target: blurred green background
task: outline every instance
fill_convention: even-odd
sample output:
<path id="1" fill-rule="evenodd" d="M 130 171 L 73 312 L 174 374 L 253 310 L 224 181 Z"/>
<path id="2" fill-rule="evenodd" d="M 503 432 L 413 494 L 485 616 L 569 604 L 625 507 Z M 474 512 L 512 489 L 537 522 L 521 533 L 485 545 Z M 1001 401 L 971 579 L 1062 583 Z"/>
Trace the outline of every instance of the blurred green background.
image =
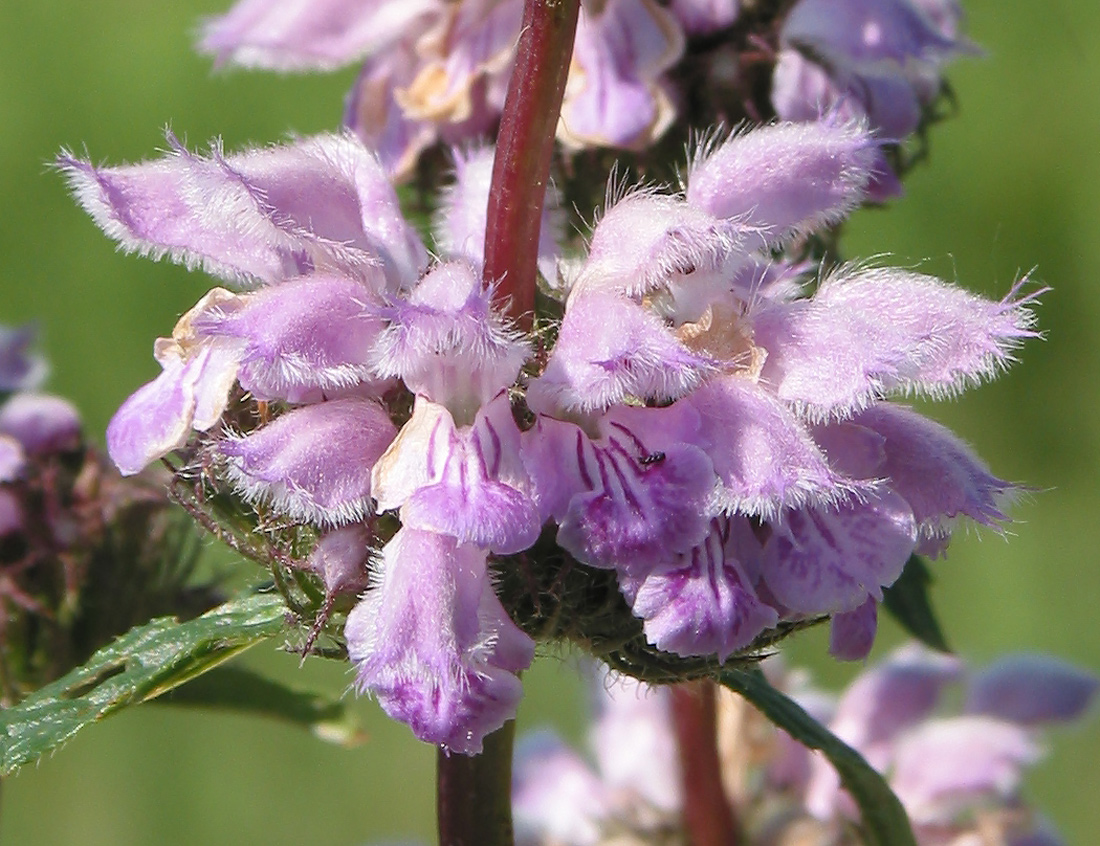
<path id="1" fill-rule="evenodd" d="M 1100 490 L 1100 343 L 1100 39 L 1100 5 L 1084 0 L 1010 5 L 992 0 L 967 0 L 972 37 L 989 50 L 988 58 L 961 62 L 949 72 L 961 104 L 960 116 L 933 130 L 931 162 L 910 176 L 907 198 L 888 210 L 861 213 L 845 234 L 848 256 L 882 255 L 999 297 L 1023 271 L 1052 286 L 1039 312 L 1047 340 L 1029 343 L 1009 376 L 931 411 L 973 443 L 1001 475 L 1033 484 L 1039 491 L 1017 506 L 1007 539 L 988 531 L 959 533 L 946 560 L 936 564 L 936 598 L 950 639 L 965 656 L 984 662 L 1007 650 L 1045 650 L 1100 669 Z M 166 124 L 195 147 L 220 134 L 228 149 L 335 126 L 353 72 L 308 78 L 247 73 L 215 74 L 190 48 L 198 20 L 228 6 L 229 0 L 162 3 L 149 0 L 3 2 L 0 14 L 0 322 L 38 319 L 54 371 L 48 387 L 75 399 L 96 438 L 121 400 L 157 372 L 150 348 L 210 284 L 202 275 L 118 254 L 70 199 L 48 163 L 62 145 L 117 164 L 155 155 Z M 371 738 L 354 752 L 333 748 L 291 728 L 238 717 L 203 715 L 150 705 L 85 731 L 56 755 L 4 782 L 0 835 L 4 844 L 359 844 L 417 836 L 432 843 L 432 754 L 365 702 L 358 704 Z M 1100 755 L 1100 712 L 1082 726 L 1052 733 L 1049 758 L 1033 771 L 1027 790 L 1074 844 L 1092 844 L 1100 826 L 1096 770 Z M 551 722 L 578 737 L 585 703 L 570 655 L 542 658 L 530 674 L 520 728 Z M 255 651 L 245 660 L 339 694 L 350 681 L 345 667 L 313 661 L 300 671 L 291 656 Z M 790 647 L 796 659 L 813 662 L 826 682 L 839 683 L 859 669 L 822 663 L 824 640 L 814 633 Z M 881 655 L 899 636 L 887 627 L 875 652 Z"/>

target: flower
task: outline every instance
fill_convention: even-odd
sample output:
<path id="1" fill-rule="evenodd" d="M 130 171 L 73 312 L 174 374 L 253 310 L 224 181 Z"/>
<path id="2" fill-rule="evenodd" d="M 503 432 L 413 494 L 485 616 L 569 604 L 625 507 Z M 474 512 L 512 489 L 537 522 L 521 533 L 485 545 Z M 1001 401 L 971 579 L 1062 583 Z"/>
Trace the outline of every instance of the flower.
<path id="1" fill-rule="evenodd" d="M 1077 720 L 1088 709 L 1099 685 L 1095 676 L 1055 658 L 1036 655 L 1011 655 L 982 670 L 969 670 L 959 659 L 910 645 L 894 652 L 883 662 L 860 674 L 837 699 L 807 685 L 804 672 L 785 670 L 770 659 L 764 666 L 774 682 L 884 775 L 907 811 L 919 846 L 985 842 L 1057 844 L 1063 842 L 1020 794 L 1022 775 L 1039 760 L 1038 729 L 1045 724 Z M 615 842 L 661 842 L 680 833 L 680 778 L 668 704 L 669 689 L 628 682 L 610 684 L 602 673 L 595 687 L 597 714 L 589 735 L 596 754 L 596 768 L 545 729 L 519 741 L 513 787 L 517 840 L 525 845 L 589 846 Z M 736 695 L 719 692 L 719 750 L 726 789 L 749 843 L 856 843 L 849 820 L 857 812 L 828 761 L 769 724 Z M 962 686 L 967 694 L 962 708 L 944 708 L 945 690 Z"/>

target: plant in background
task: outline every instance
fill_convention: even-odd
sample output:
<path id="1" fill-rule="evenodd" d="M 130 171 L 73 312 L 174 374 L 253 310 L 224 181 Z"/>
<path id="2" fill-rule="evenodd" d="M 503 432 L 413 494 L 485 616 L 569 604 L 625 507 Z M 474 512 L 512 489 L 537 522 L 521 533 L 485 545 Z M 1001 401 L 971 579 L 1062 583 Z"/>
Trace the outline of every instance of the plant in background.
<path id="1" fill-rule="evenodd" d="M 511 723 L 537 644 L 569 642 L 642 682 L 672 686 L 671 776 L 643 797 L 662 831 L 677 815 L 694 846 L 756 838 L 741 798 L 723 790 L 715 708 L 717 685 L 738 692 L 794 738 L 824 752 L 857 807 L 868 842 L 912 844 L 903 779 L 891 794 L 875 747 L 841 720 L 831 733 L 758 673 L 758 663 L 793 631 L 829 621 L 833 656 L 852 661 L 870 653 L 881 603 L 930 646 L 946 648 L 927 600 L 925 558 L 941 555 L 959 518 L 998 528 L 1017 486 L 998 478 L 952 433 L 897 400 L 953 395 L 1004 370 L 1022 341 L 1037 334 L 1024 280 L 996 302 L 911 270 L 834 261 L 835 230 L 857 206 L 896 194 L 910 134 L 927 126 L 945 89 L 938 73 L 948 57 L 966 50 L 955 5 L 901 0 L 737 4 L 559 0 L 441 3 L 328 2 L 309 5 L 247 0 L 207 26 L 202 46 L 224 61 L 299 70 L 366 60 L 343 131 L 227 154 L 217 142 L 202 156 L 170 137 L 168 155 L 142 164 L 103 168 L 66 152 L 57 160 L 79 202 L 123 249 L 199 267 L 220 280 L 153 349 L 163 372 L 124 402 L 106 431 L 109 456 L 128 477 L 159 460 L 169 468 L 168 493 L 203 527 L 270 571 L 272 591 L 244 595 L 192 621 L 153 620 L 3 714 L 5 772 L 30 760 L 100 715 L 179 686 L 260 639 L 281 638 L 302 653 L 349 658 L 359 688 L 439 751 L 440 842 L 510 844 Z M 431 245 L 424 242 L 392 182 L 415 171 L 434 210 Z M 293 693 L 230 675 L 249 690 L 253 709 L 303 716 Z M 818 815 L 831 770 L 804 785 L 808 812 Z M 428 148 L 452 143 L 448 183 Z M 725 132 L 716 119 L 788 119 Z M 322 707 L 303 720 L 323 733 L 336 713 Z M 603 196 L 593 222 L 565 219 Z M 212 702 L 225 690 L 208 684 L 194 699 Z M 669 151 L 694 137 L 688 164 Z"/>

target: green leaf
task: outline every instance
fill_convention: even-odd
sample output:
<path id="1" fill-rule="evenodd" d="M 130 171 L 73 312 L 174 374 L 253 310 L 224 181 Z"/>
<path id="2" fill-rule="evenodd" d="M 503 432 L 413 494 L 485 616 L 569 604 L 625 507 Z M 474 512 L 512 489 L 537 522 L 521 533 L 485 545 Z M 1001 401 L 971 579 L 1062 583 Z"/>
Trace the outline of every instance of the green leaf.
<path id="1" fill-rule="evenodd" d="M 134 629 L 94 654 L 87 663 L 39 690 L 17 705 L 0 711 L 0 775 L 4 775 L 60 746 L 80 729 L 120 709 L 152 699 L 205 672 L 260 641 L 276 636 L 285 631 L 286 606 L 279 595 L 254 594 L 225 603 L 201 616 L 182 623 L 172 618 L 159 618 Z"/>
<path id="2" fill-rule="evenodd" d="M 773 723 L 810 748 L 822 751 L 836 769 L 844 786 L 860 808 L 865 838 L 870 846 L 917 846 L 905 810 L 882 777 L 863 758 L 860 754 L 837 738 L 826 728 L 812 718 L 795 702 L 769 685 L 759 671 L 730 669 L 722 672 L 717 679 L 721 684 L 746 698 Z"/>
<path id="3" fill-rule="evenodd" d="M 223 709 L 243 714 L 267 717 L 291 723 L 307 730 L 324 740 L 346 746 L 351 746 L 363 741 L 365 737 L 345 704 L 315 692 L 299 691 L 247 669 L 235 667 L 217 667 L 160 698 L 155 702 L 172 705 Z"/>
<path id="4" fill-rule="evenodd" d="M 908 561 L 901 575 L 895 583 L 884 591 L 883 604 L 891 615 L 912 635 L 928 646 L 942 652 L 951 652 L 933 609 L 929 594 L 932 576 L 924 560 L 914 554 Z"/>

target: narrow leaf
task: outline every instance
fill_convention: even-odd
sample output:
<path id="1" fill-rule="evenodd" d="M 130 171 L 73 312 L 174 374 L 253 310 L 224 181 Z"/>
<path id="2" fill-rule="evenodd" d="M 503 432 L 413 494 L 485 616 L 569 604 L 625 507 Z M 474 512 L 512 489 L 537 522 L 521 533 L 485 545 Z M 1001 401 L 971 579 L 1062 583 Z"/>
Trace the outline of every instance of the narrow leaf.
<path id="1" fill-rule="evenodd" d="M 929 593 L 932 577 L 924 560 L 914 554 L 908 561 L 901 575 L 895 583 L 884 591 L 883 604 L 891 615 L 912 635 L 933 649 L 947 653 L 951 652 L 933 609 Z"/>
<path id="2" fill-rule="evenodd" d="M 85 726 L 123 708 L 157 697 L 259 642 L 284 632 L 287 608 L 278 595 L 256 594 L 230 601 L 197 618 L 182 623 L 172 618 L 159 618 L 134 629 L 94 654 L 86 664 L 34 693 L 18 705 L 0 711 L 0 775 L 4 775 L 56 748 Z"/>
<path id="3" fill-rule="evenodd" d="M 291 723 L 307 730 L 323 740 L 345 746 L 352 746 L 365 739 L 350 711 L 344 703 L 316 692 L 296 690 L 245 668 L 225 666 L 215 668 L 154 701 L 163 704 L 222 709 L 238 713 L 271 718 Z"/>
<path id="4" fill-rule="evenodd" d="M 853 749 L 844 743 L 811 717 L 795 702 L 769 685 L 760 672 L 728 668 L 719 675 L 718 682 L 746 698 L 772 722 L 808 747 L 823 752 L 838 772 L 843 784 L 860 809 L 865 837 L 869 846 L 916 846 L 905 810 L 882 777 Z"/>

